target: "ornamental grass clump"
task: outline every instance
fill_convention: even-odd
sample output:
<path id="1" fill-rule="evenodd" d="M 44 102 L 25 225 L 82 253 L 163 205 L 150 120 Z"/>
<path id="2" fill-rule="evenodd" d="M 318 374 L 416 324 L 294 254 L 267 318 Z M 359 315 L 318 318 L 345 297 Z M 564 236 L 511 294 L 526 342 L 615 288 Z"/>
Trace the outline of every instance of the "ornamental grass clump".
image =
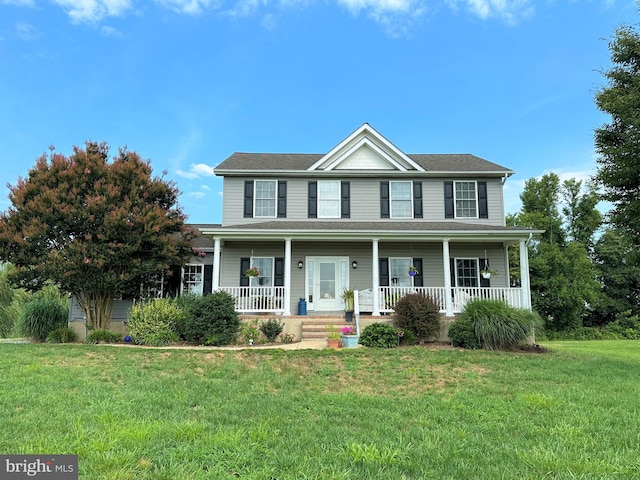
<path id="1" fill-rule="evenodd" d="M 469 321 L 473 327 L 476 336 L 482 348 L 491 350 L 498 349 L 507 349 L 525 342 L 542 324 L 541 318 L 535 313 L 528 310 L 511 307 L 505 302 L 497 300 L 479 299 L 473 299 L 467 303 L 460 317 L 461 321 Z"/>
<path id="2" fill-rule="evenodd" d="M 39 298 L 31 301 L 24 305 L 22 315 L 19 320 L 18 331 L 22 334 L 39 341 L 45 341 L 49 333 L 59 328 L 66 327 L 68 320 L 68 309 L 63 306 L 59 301 L 46 298 Z"/>

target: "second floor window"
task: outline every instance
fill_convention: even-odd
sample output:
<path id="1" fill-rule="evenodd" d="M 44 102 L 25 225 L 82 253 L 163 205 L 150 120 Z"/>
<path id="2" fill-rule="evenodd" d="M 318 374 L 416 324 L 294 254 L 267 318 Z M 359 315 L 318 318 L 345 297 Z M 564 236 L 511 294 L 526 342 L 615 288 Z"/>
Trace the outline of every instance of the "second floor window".
<path id="1" fill-rule="evenodd" d="M 391 218 L 413 218 L 412 197 L 412 183 L 407 181 L 398 182 L 393 180 L 390 184 L 390 194 L 391 214 Z"/>
<path id="2" fill-rule="evenodd" d="M 340 181 L 318 181 L 318 218 L 340 218 Z"/>
<path id="3" fill-rule="evenodd" d="M 477 207 L 476 186 L 476 182 L 472 181 L 458 181 L 454 183 L 455 187 L 454 191 L 455 199 L 455 212 L 456 218 L 477 218 Z"/>
<path id="4" fill-rule="evenodd" d="M 255 180 L 255 217 L 276 217 L 276 180 L 270 180 L 266 181 L 260 180 Z"/>

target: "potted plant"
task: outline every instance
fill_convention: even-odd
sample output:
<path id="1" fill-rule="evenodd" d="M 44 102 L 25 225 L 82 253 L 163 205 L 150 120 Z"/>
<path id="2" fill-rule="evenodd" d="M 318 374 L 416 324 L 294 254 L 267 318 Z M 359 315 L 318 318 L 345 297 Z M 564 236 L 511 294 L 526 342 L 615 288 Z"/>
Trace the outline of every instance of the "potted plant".
<path id="1" fill-rule="evenodd" d="M 326 326 L 327 336 L 327 346 L 330 348 L 340 348 L 341 344 L 341 339 L 339 333 L 333 324 L 329 324 Z"/>
<path id="2" fill-rule="evenodd" d="M 485 279 L 489 279 L 493 276 L 497 276 L 498 274 L 498 272 L 497 271 L 486 268 L 480 272 L 483 278 Z"/>
<path id="3" fill-rule="evenodd" d="M 255 277 L 259 276 L 260 272 L 259 271 L 256 267 L 251 267 L 245 271 L 245 276 L 248 277 Z"/>
<path id="4" fill-rule="evenodd" d="M 340 337 L 342 341 L 342 346 L 346 348 L 356 348 L 358 345 L 359 337 L 353 327 L 346 326 L 341 329 L 341 335 Z"/>
<path id="5" fill-rule="evenodd" d="M 414 276 L 420 273 L 418 269 L 412 264 L 409 268 L 409 272 L 408 270 L 409 275 L 413 277 Z"/>
<path id="6" fill-rule="evenodd" d="M 341 297 L 345 304 L 345 320 L 350 323 L 353 319 L 354 303 L 354 290 L 346 288 L 341 295 Z"/>

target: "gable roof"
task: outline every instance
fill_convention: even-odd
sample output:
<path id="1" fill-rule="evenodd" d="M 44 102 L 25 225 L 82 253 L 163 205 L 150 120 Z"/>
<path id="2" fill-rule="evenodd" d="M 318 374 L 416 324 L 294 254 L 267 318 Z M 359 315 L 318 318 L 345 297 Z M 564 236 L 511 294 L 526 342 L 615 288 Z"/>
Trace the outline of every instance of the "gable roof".
<path id="1" fill-rule="evenodd" d="M 321 172 L 325 174 L 332 172 L 336 174 L 344 173 L 370 175 L 396 173 L 408 173 L 428 176 L 430 174 L 509 176 L 515 172 L 507 168 L 471 154 L 405 154 L 366 123 L 325 154 L 279 153 L 248 153 L 236 152 L 214 168 L 214 174 L 221 176 L 236 176 L 248 174 L 314 176 Z"/>

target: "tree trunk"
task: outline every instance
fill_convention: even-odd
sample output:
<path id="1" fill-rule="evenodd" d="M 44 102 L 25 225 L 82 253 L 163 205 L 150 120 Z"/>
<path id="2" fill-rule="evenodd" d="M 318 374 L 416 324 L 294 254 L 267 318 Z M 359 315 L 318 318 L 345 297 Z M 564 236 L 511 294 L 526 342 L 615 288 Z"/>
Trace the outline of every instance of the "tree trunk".
<path id="1" fill-rule="evenodd" d="M 95 292 L 83 291 L 76 294 L 76 299 L 83 312 L 89 329 L 108 330 L 113 312 L 113 300 L 109 294 L 104 292 Z"/>

